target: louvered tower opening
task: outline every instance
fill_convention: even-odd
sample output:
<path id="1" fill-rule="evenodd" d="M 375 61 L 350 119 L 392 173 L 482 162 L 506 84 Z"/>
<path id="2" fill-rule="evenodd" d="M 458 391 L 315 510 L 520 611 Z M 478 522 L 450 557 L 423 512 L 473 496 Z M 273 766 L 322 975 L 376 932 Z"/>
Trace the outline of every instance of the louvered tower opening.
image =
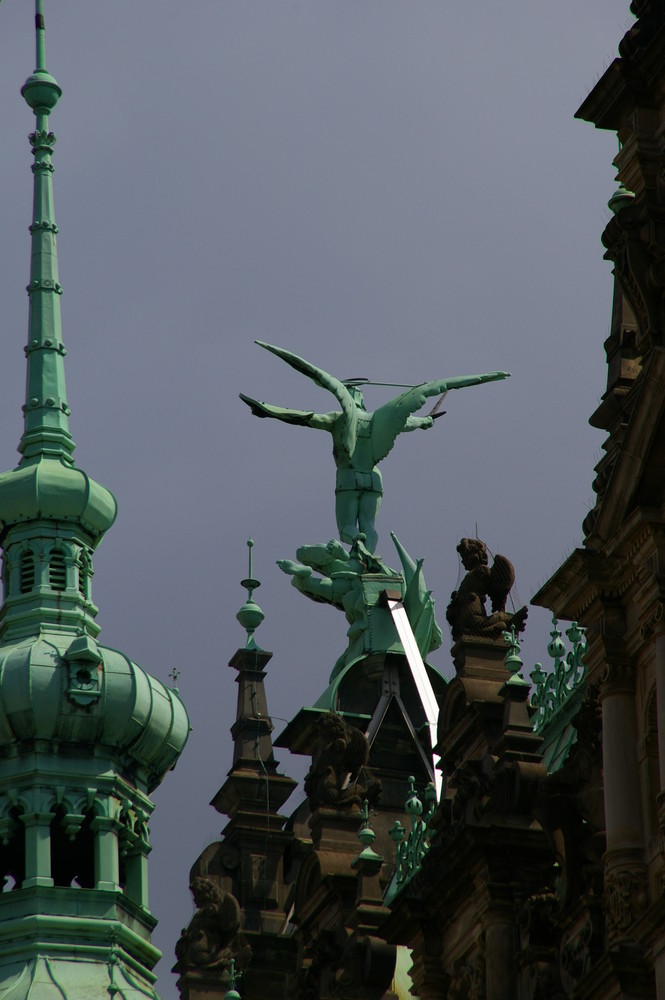
<path id="1" fill-rule="evenodd" d="M 34 556 L 31 551 L 27 550 L 21 554 L 19 572 L 19 587 L 21 595 L 28 593 L 33 589 L 35 581 L 35 569 Z"/>
<path id="2" fill-rule="evenodd" d="M 64 591 L 66 588 L 66 571 L 65 556 L 62 551 L 57 549 L 52 551 L 49 567 L 49 582 L 52 589 L 58 591 Z"/>

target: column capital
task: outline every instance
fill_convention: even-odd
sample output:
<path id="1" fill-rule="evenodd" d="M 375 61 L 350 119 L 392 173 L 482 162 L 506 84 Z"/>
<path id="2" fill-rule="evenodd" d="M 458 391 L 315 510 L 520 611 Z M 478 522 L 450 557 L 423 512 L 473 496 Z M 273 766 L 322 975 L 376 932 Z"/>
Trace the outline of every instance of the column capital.
<path id="1" fill-rule="evenodd" d="M 600 673 L 600 698 L 601 702 L 609 696 L 621 694 L 635 694 L 635 667 L 631 660 L 618 658 L 607 662 L 603 666 Z"/>

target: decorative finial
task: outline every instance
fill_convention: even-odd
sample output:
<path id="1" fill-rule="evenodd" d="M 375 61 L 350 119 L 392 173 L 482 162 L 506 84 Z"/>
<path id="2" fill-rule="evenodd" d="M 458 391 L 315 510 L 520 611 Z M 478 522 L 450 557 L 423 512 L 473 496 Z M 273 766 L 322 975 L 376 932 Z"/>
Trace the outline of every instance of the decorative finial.
<path id="1" fill-rule="evenodd" d="M 231 958 L 229 965 L 229 989 L 224 996 L 224 1000 L 241 1000 L 240 995 L 236 989 L 238 982 L 242 975 L 243 974 L 235 971 L 235 959 Z"/>
<path id="2" fill-rule="evenodd" d="M 246 601 L 235 616 L 241 625 L 247 632 L 247 640 L 245 644 L 245 649 L 260 649 L 254 638 L 254 633 L 265 617 L 263 612 L 253 599 L 253 592 L 260 586 L 260 582 L 252 577 L 253 567 L 252 550 L 254 545 L 254 541 L 250 538 L 247 543 L 249 551 L 249 570 L 248 577 L 241 581 L 241 585 L 248 590 L 248 596 Z"/>
<path id="3" fill-rule="evenodd" d="M 503 638 L 509 647 L 504 662 L 506 667 L 510 673 L 507 683 L 520 686 L 526 684 L 520 673 L 523 666 L 523 662 L 520 655 L 520 638 L 513 624 L 510 629 L 503 632 Z"/>
<path id="4" fill-rule="evenodd" d="M 553 616 L 552 621 L 553 627 L 550 633 L 551 639 L 547 646 L 547 650 L 550 657 L 555 660 L 562 658 L 565 654 L 566 648 L 562 638 L 562 634 L 558 627 L 558 620 Z"/>
<path id="5" fill-rule="evenodd" d="M 177 678 L 181 675 L 181 671 L 174 666 L 169 675 L 173 681 L 172 690 L 177 693 L 179 690 L 177 684 Z"/>
<path id="6" fill-rule="evenodd" d="M 45 26 L 43 12 L 43 0 L 36 0 L 35 28 L 36 32 L 36 67 L 34 73 L 30 76 L 21 89 L 21 93 L 25 100 L 38 118 L 48 116 L 63 92 L 53 77 L 46 71 L 45 46 Z"/>
<path id="7" fill-rule="evenodd" d="M 608 202 L 608 209 L 615 215 L 624 208 L 629 206 L 634 203 L 635 197 L 635 193 L 627 189 L 620 181 L 617 190 L 613 193 Z M 620 138 L 618 141 L 619 153 L 621 152 L 622 144 Z"/>
<path id="8" fill-rule="evenodd" d="M 356 860 L 382 861 L 384 859 L 374 851 L 372 846 L 377 836 L 370 826 L 370 817 L 371 811 L 369 805 L 369 801 L 365 798 L 363 812 L 363 824 L 358 834 L 358 838 L 363 846 L 363 849 Z"/>

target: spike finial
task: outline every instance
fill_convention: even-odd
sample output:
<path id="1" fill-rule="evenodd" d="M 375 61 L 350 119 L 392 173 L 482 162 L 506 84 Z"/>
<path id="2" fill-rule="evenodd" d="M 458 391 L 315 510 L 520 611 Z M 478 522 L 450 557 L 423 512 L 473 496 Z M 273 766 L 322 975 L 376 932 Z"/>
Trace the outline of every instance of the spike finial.
<path id="1" fill-rule="evenodd" d="M 254 541 L 250 538 L 247 543 L 249 551 L 248 555 L 249 569 L 248 577 L 242 580 L 241 584 L 248 592 L 247 600 L 235 616 L 247 633 L 246 649 L 259 649 L 254 638 L 254 633 L 265 617 L 263 612 L 253 599 L 253 593 L 260 585 L 260 581 L 253 578 L 253 551 Z"/>

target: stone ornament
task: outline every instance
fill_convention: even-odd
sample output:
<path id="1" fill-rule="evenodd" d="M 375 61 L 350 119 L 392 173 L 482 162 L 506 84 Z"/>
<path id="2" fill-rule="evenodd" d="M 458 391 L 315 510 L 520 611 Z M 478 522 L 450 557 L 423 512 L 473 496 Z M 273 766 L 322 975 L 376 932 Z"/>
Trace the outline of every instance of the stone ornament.
<path id="1" fill-rule="evenodd" d="M 344 812 L 352 811 L 359 812 L 363 801 L 367 799 L 370 804 L 376 804 L 380 795 L 380 782 L 375 779 L 367 766 L 369 755 L 369 744 L 364 734 L 350 725 L 339 715 L 327 712 L 320 721 L 318 743 L 304 785 L 311 809 L 326 808 Z"/>
<path id="2" fill-rule="evenodd" d="M 241 965 L 239 958 L 247 960 L 248 945 L 241 946 L 239 941 L 240 919 L 240 906 L 232 894 L 225 891 L 209 876 L 195 876 L 190 887 L 197 909 L 188 926 L 184 929 L 176 946 L 176 954 L 179 970 L 183 972 L 190 968 L 228 970 L 232 960 Z"/>
<path id="3" fill-rule="evenodd" d="M 497 553 L 490 568 L 487 546 L 479 538 L 463 538 L 457 547 L 463 565 L 467 572 L 458 589 L 452 593 L 446 616 L 452 630 L 453 641 L 459 641 L 464 635 L 500 640 L 504 631 L 514 627 L 517 632 L 524 631 L 528 610 L 525 606 L 514 613 L 506 612 L 506 601 L 515 580 L 514 566 L 506 557 Z M 492 613 L 488 614 L 486 607 L 487 598 L 491 600 Z"/>

